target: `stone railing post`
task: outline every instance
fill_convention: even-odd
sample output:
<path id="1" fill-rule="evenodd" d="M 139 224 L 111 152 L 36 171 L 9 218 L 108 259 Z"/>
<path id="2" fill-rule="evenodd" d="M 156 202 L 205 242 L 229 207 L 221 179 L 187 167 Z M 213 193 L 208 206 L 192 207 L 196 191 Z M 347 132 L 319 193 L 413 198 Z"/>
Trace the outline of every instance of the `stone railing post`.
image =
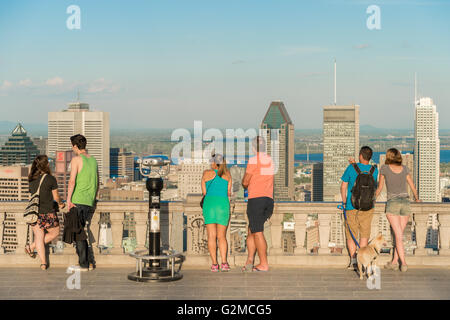
<path id="1" fill-rule="evenodd" d="M 2 209 L 4 208 L 1 208 L 0 211 L 0 254 L 3 254 L 4 252 L 4 250 L 2 240 L 4 237 L 4 218 L 5 214 Z"/>
<path id="2" fill-rule="evenodd" d="M 95 256 L 99 254 L 98 242 L 99 238 L 99 228 L 100 212 L 96 210 L 94 213 L 90 222 L 89 228 L 87 231 L 89 239 L 90 244 L 92 245 L 92 248 Z"/>
<path id="3" fill-rule="evenodd" d="M 140 212 L 135 212 L 134 218 L 135 222 L 136 234 L 136 240 L 137 244 L 136 247 L 136 251 L 139 250 L 145 250 L 146 248 L 145 246 L 147 238 L 148 232 L 147 233 L 148 229 L 147 230 L 148 224 L 148 212 L 146 211 L 138 211 Z"/>
<path id="4" fill-rule="evenodd" d="M 416 240 L 417 247 L 415 250 L 415 255 L 426 255 L 426 249 L 425 249 L 427 230 L 427 226 L 428 214 L 425 214 L 421 212 L 417 213 L 414 213 Z"/>
<path id="5" fill-rule="evenodd" d="M 440 242 L 439 255 L 450 255 L 450 213 L 440 213 L 438 217 L 440 224 L 439 230 Z"/>
<path id="6" fill-rule="evenodd" d="M 205 226 L 203 217 L 202 210 L 199 204 L 201 200 L 202 196 L 200 195 L 189 194 L 186 199 L 184 203 L 185 213 L 187 220 L 187 255 L 208 255 L 207 237 L 206 226 Z"/>
<path id="7" fill-rule="evenodd" d="M 320 247 L 318 251 L 319 254 L 330 254 L 329 242 L 330 230 L 331 214 L 327 213 L 319 213 L 318 215 L 319 227 L 319 231 Z"/>
<path id="8" fill-rule="evenodd" d="M 24 220 L 23 214 L 19 212 L 20 213 L 15 213 L 16 226 L 17 248 L 15 252 L 15 254 L 26 254 L 24 253 L 24 249 L 27 239 L 27 232 L 28 226 L 26 222 Z M 31 228 L 30 227 L 29 233 L 31 243 L 33 240 L 33 236 Z"/>
<path id="9" fill-rule="evenodd" d="M 114 254 L 123 254 L 122 242 L 123 236 L 123 230 L 124 212 L 113 211 L 111 212 L 110 213 L 110 217 L 112 236 L 113 248 L 111 249 L 111 253 Z"/>
<path id="10" fill-rule="evenodd" d="M 169 229 L 169 239 L 171 248 L 177 252 L 183 252 L 183 227 L 184 229 L 183 220 L 183 207 L 182 203 L 173 203 L 175 202 L 169 204 L 169 222 L 170 220 Z"/>
<path id="11" fill-rule="evenodd" d="M 294 249 L 294 253 L 299 255 L 304 254 L 306 254 L 306 249 L 304 246 L 306 234 L 306 228 L 307 214 L 305 213 L 296 213 L 295 215 L 294 213 L 295 228 L 295 232 L 296 248 Z"/>
<path id="12" fill-rule="evenodd" d="M 270 227 L 271 247 L 268 241 L 268 251 L 270 255 L 279 255 L 283 254 L 283 249 L 281 245 L 282 226 L 283 214 L 278 212 L 277 213 L 276 207 L 272 216 L 269 222 L 268 222 Z"/>

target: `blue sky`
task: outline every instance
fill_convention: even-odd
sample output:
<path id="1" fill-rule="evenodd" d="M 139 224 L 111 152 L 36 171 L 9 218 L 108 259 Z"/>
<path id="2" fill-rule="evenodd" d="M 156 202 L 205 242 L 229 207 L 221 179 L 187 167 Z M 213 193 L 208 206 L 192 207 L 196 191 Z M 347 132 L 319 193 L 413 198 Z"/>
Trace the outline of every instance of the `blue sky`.
<path id="1" fill-rule="evenodd" d="M 450 1 L 443 0 L 341 1 L 258 1 L 254 0 L 226 1 L 121 1 L 85 0 L 23 1 L 0 1 L 0 96 L 1 120 L 46 123 L 47 112 L 60 110 L 76 97 L 77 88 L 81 93 L 81 100 L 90 103 L 91 108 L 110 112 L 112 127 L 193 127 L 193 120 L 203 120 L 203 127 L 235 128 L 258 127 L 272 99 L 284 101 L 296 128 L 322 128 L 322 106 L 333 102 L 333 58 L 338 60 L 338 104 L 360 104 L 360 123 L 385 128 L 412 128 L 414 119 L 412 100 L 414 72 L 418 73 L 419 95 L 433 97 L 440 114 L 440 127 L 450 129 Z M 66 8 L 73 3 L 81 8 L 81 30 L 68 30 Z M 368 30 L 366 8 L 373 3 L 381 8 L 381 30 Z"/>

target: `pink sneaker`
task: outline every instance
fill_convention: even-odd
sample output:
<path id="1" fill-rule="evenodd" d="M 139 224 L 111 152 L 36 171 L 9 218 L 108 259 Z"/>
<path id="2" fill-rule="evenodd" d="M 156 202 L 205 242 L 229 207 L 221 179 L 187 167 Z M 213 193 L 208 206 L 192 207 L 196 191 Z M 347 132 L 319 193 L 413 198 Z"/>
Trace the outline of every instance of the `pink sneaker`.
<path id="1" fill-rule="evenodd" d="M 222 263 L 221 266 L 221 271 L 224 272 L 230 271 L 230 267 L 228 263 Z"/>
<path id="2" fill-rule="evenodd" d="M 219 272 L 219 265 L 217 264 L 213 264 L 211 267 L 211 272 Z"/>

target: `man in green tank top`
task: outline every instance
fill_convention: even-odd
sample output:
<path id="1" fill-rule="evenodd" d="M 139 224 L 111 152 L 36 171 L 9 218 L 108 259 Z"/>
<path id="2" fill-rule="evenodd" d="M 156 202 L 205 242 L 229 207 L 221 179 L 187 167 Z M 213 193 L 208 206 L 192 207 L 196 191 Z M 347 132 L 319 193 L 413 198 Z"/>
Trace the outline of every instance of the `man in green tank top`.
<path id="1" fill-rule="evenodd" d="M 84 228 L 87 224 L 88 236 L 84 231 L 79 235 L 77 234 L 75 238 L 76 244 L 76 251 L 79 258 L 79 267 L 81 271 L 91 270 L 95 268 L 95 262 L 92 247 L 91 240 L 93 236 L 90 230 L 90 223 L 95 210 L 96 199 L 98 194 L 99 179 L 98 178 L 98 167 L 96 159 L 88 154 L 86 150 L 87 139 L 82 135 L 78 134 L 71 137 L 72 149 L 76 156 L 71 161 L 71 170 L 68 188 L 67 204 L 69 210 L 76 210 L 80 225 Z M 89 239 L 89 245 L 86 239 Z"/>

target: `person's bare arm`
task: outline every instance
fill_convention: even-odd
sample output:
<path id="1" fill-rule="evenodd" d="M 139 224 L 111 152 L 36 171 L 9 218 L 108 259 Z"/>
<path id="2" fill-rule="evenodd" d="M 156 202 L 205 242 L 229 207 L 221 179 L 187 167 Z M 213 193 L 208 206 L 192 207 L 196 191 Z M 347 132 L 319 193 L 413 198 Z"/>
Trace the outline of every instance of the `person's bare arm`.
<path id="1" fill-rule="evenodd" d="M 96 194 L 95 199 L 98 200 L 98 196 L 100 187 L 100 178 L 98 168 L 97 169 L 97 190 Z"/>
<path id="2" fill-rule="evenodd" d="M 201 178 L 201 183 L 202 195 L 206 195 L 206 184 L 205 186 L 206 180 L 207 171 L 206 169 L 203 173 L 202 180 Z"/>
<path id="3" fill-rule="evenodd" d="M 231 197 L 232 182 L 232 178 L 230 173 L 228 171 L 227 175 L 228 187 L 228 197 Z"/>
<path id="4" fill-rule="evenodd" d="M 385 182 L 385 176 L 380 174 L 378 185 L 375 195 L 376 200 L 380 194 L 381 193 Z"/>
<path id="5" fill-rule="evenodd" d="M 244 189 L 248 189 L 248 186 L 250 182 L 252 175 L 246 172 L 244 176 L 242 181 L 242 185 Z"/>
<path id="6" fill-rule="evenodd" d="M 342 202 L 345 204 L 346 204 L 347 194 L 348 182 L 346 182 L 342 181 L 341 184 L 340 190 Z"/>
<path id="7" fill-rule="evenodd" d="M 71 160 L 71 165 L 70 163 L 71 168 L 70 177 L 68 185 L 67 205 L 69 210 L 73 207 L 75 207 L 75 206 L 71 201 L 72 195 L 75 187 L 77 172 L 78 174 L 79 160 L 79 159 L 80 158 L 76 157 Z"/>
<path id="8" fill-rule="evenodd" d="M 61 202 L 59 194 L 58 189 L 54 189 L 56 190 L 52 190 L 53 199 L 58 203 L 59 208 L 64 208 L 65 204 Z"/>
<path id="9" fill-rule="evenodd" d="M 417 190 L 414 185 L 413 181 L 409 173 L 406 178 L 407 182 L 411 189 L 415 198 L 416 203 L 417 202 L 421 202 L 421 201 L 418 196 Z"/>

